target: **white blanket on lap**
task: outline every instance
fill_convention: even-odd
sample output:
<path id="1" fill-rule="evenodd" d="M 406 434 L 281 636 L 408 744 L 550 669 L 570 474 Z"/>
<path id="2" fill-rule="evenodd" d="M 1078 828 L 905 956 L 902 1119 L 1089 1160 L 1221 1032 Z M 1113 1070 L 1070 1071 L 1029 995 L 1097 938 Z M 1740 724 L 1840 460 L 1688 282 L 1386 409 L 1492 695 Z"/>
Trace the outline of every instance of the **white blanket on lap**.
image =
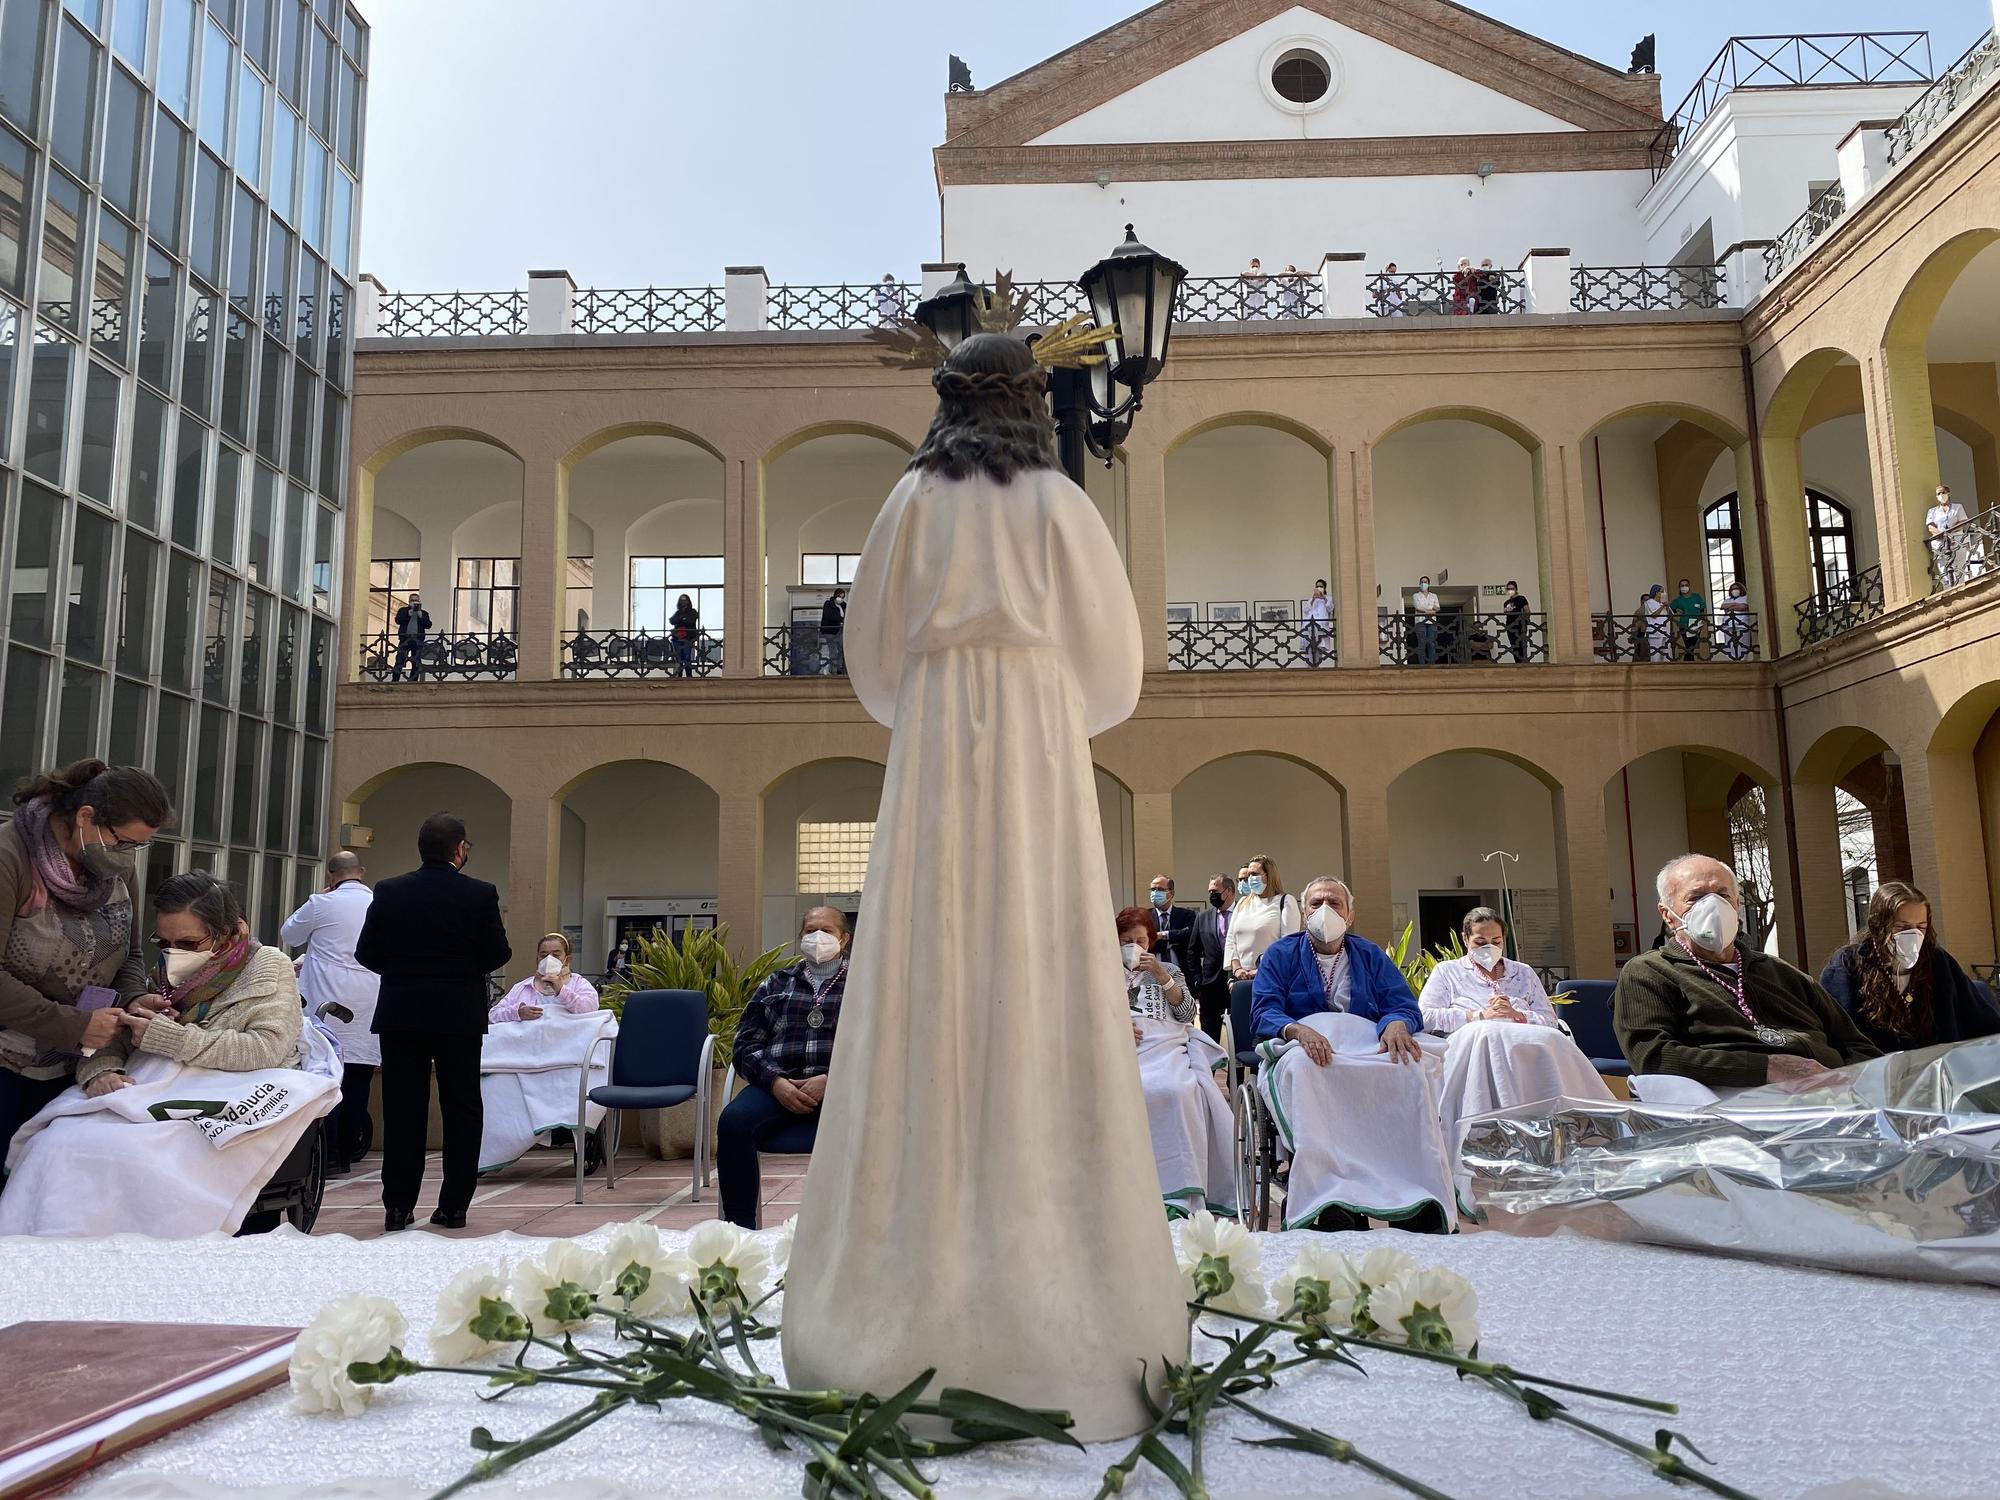
<path id="1" fill-rule="evenodd" d="M 1327 1206 L 1340 1206 L 1376 1218 L 1399 1219 L 1435 1202 L 1455 1224 L 1455 1203 L 1443 1150 L 1432 1062 L 1396 1063 L 1381 1052 L 1374 1022 L 1330 1011 L 1300 1022 L 1331 1041 L 1336 1055 L 1326 1067 L 1317 1066 L 1297 1043 L 1272 1040 L 1260 1043 L 1259 1091 L 1275 1119 L 1281 1144 L 1292 1160 L 1284 1208 L 1285 1229 L 1303 1227 Z"/>
<path id="2" fill-rule="evenodd" d="M 1440 1117 L 1445 1148 L 1462 1190 L 1468 1183 L 1459 1168 L 1459 1152 L 1465 1123 L 1482 1113 L 1563 1098 L 1607 1100 L 1613 1097 L 1588 1059 L 1567 1035 L 1555 1028 L 1498 1020 L 1469 1022 L 1451 1035 L 1447 1044 L 1440 1093 Z"/>
<path id="3" fill-rule="evenodd" d="M 1236 1172 L 1232 1109 L 1211 1070 L 1225 1061 L 1222 1049 L 1202 1032 L 1177 1023 L 1138 1020 L 1142 1035 L 1136 1049 L 1154 1156 L 1163 1196 L 1168 1206 L 1191 1214 L 1205 1208 L 1234 1216 L 1236 1209 Z"/>
<path id="4" fill-rule="evenodd" d="M 137 1233 L 170 1240 L 237 1231 L 254 1200 L 298 1142 L 339 1100 L 339 1088 L 329 1079 L 292 1068 L 234 1072 L 190 1067 L 155 1054 L 137 1053 L 128 1066 L 134 1084 L 93 1099 L 74 1086 L 21 1128 L 8 1156 L 10 1175 L 0 1199 L 0 1235 L 85 1236 Z"/>
<path id="5" fill-rule="evenodd" d="M 557 1128 L 575 1128 L 579 1090 L 579 1068 L 588 1057 L 591 1089 L 608 1083 L 611 1040 L 617 1033 L 616 1015 L 607 1009 L 579 1014 L 549 1010 L 538 1020 L 498 1023 L 486 1035 L 481 1058 L 484 1117 L 479 1163 L 483 1172 L 519 1159 L 543 1136 Z M 604 1119 L 604 1107 L 588 1104 L 583 1128 L 592 1130 Z"/>

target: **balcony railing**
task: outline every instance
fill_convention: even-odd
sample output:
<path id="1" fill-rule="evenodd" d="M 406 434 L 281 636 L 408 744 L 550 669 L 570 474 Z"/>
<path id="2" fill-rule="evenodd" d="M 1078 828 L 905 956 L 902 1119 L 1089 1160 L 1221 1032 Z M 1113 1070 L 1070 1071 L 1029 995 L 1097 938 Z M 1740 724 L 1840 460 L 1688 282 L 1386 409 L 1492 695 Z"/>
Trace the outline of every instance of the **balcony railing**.
<path id="1" fill-rule="evenodd" d="M 1032 329 L 1052 327 L 1073 316 L 1090 314 L 1089 300 L 1075 282 L 1038 281 L 1014 283 L 1014 291 L 1024 306 L 1024 326 Z"/>
<path id="2" fill-rule="evenodd" d="M 723 660 L 722 639 L 702 630 L 689 639 L 643 631 L 601 629 L 565 632 L 562 639 L 562 675 L 572 678 L 708 677 L 721 671 Z"/>
<path id="3" fill-rule="evenodd" d="M 1990 32 L 1971 47 L 1937 82 L 1909 107 L 1888 132 L 1888 162 L 1893 165 L 1907 158 L 1940 129 L 1944 122 L 1963 105 L 1982 92 L 1987 80 L 2000 71 L 2000 34 Z"/>
<path id="4" fill-rule="evenodd" d="M 844 637 L 823 635 L 817 626 L 809 625 L 766 627 L 764 639 L 763 675 L 793 677 L 845 676 Z"/>
<path id="5" fill-rule="evenodd" d="M 384 634 L 365 639 L 362 644 L 361 676 L 377 682 L 421 679 L 451 680 L 483 679 L 508 680 L 515 675 L 519 648 L 513 634 L 506 632 L 479 633 L 431 634 L 413 660 L 404 657 L 396 636 Z"/>
<path id="6" fill-rule="evenodd" d="M 1933 593 L 1945 590 L 1984 576 L 2000 564 L 2000 509 L 1990 509 L 1928 540 L 1928 564 Z"/>
<path id="7" fill-rule="evenodd" d="M 1881 566 L 1876 565 L 1796 604 L 1801 645 L 1807 646 L 1830 640 L 1882 615 L 1885 607 Z"/>
<path id="8" fill-rule="evenodd" d="M 1719 266 L 1628 266 L 1597 268 L 1578 267 L 1572 273 L 1572 303 L 1576 312 L 1679 310 L 1689 308 L 1713 309 L 1723 306 L 1723 277 Z"/>
<path id="9" fill-rule="evenodd" d="M 1181 283 L 1175 303 L 1176 320 L 1193 323 L 1314 318 L 1325 316 L 1324 287 L 1318 278 L 1307 273 L 1276 272 L 1256 276 L 1210 277 L 1189 277 Z"/>
<path id="10" fill-rule="evenodd" d="M 849 285 L 770 286 L 766 301 L 768 327 L 781 331 L 855 329 L 881 325 L 912 315 L 923 294 L 920 285 L 897 282 L 880 282 Z"/>
<path id="11" fill-rule="evenodd" d="M 724 328 L 725 299 L 721 287 L 697 287 L 624 289 L 586 288 L 574 293 L 572 329 L 581 334 L 714 332 Z"/>
<path id="12" fill-rule="evenodd" d="M 1764 249 L 1766 280 L 1775 281 L 1789 267 L 1806 254 L 1831 225 L 1843 216 L 1847 207 L 1844 186 L 1835 181 L 1816 197 L 1801 216 L 1774 242 Z"/>
<path id="13" fill-rule="evenodd" d="M 527 332 L 527 297 L 524 291 L 495 292 L 383 293 L 379 306 L 380 333 L 388 337 L 468 337 L 518 335 Z"/>
<path id="14" fill-rule="evenodd" d="M 1548 659 L 1546 616 L 1538 613 L 1466 613 L 1442 616 L 1435 622 L 1420 622 L 1408 613 L 1378 616 L 1380 662 L 1385 665 L 1407 666 L 1513 664 L 1544 662 Z"/>
<path id="15" fill-rule="evenodd" d="M 1616 663 L 1737 662 L 1757 659 L 1759 649 L 1757 617 L 1750 611 L 1723 610 L 1683 626 L 1677 616 L 1637 620 L 1628 615 L 1605 613 L 1592 616 L 1593 651 L 1599 661 Z"/>
<path id="16" fill-rule="evenodd" d="M 1370 313 L 1376 317 L 1493 315 L 1525 312 L 1527 304 L 1526 276 L 1520 271 L 1478 269 L 1471 271 L 1449 271 L 1381 273 L 1370 280 L 1368 287 Z"/>
<path id="17" fill-rule="evenodd" d="M 1662 175 L 1686 140 L 1693 135 L 1729 92 L 1738 89 L 1852 85 L 1929 83 L 1933 76 L 1928 34 L 1921 31 L 1733 37 L 1727 42 L 1680 105 L 1658 130 L 1651 147 L 1654 179 Z"/>
<path id="18" fill-rule="evenodd" d="M 1228 671 L 1332 668 L 1337 665 L 1336 632 L 1330 622 L 1290 619 L 1229 622 L 1170 622 L 1169 627 L 1169 669 L 1179 671 Z"/>

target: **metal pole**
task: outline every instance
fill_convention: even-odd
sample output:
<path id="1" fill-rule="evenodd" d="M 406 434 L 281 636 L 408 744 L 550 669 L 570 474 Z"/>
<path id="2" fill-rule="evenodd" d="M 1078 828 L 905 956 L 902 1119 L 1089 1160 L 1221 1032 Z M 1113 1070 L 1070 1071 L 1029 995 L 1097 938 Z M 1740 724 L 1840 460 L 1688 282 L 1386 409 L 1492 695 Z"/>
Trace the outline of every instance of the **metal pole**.
<path id="1" fill-rule="evenodd" d="M 1501 913 L 1504 925 L 1506 947 L 1514 950 L 1514 955 L 1518 957 L 1518 946 L 1514 936 L 1514 917 L 1511 909 L 1510 890 L 1507 875 L 1507 865 L 1510 860 L 1517 862 L 1521 856 L 1504 850 L 1495 850 L 1482 857 L 1482 862 L 1490 862 L 1499 858 L 1499 871 L 1501 887 Z"/>
<path id="2" fill-rule="evenodd" d="M 1060 459 L 1065 473 L 1080 488 L 1084 486 L 1086 457 L 1085 436 L 1091 416 L 1086 373 L 1078 369 L 1058 366 L 1051 371 L 1051 399 Z"/>

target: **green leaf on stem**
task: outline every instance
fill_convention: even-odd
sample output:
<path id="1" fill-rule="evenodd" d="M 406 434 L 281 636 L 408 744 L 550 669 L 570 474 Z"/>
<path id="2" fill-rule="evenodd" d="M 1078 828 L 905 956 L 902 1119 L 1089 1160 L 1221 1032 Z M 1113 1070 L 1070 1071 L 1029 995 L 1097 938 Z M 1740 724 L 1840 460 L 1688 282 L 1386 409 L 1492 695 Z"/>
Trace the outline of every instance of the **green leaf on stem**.
<path id="1" fill-rule="evenodd" d="M 1671 1455 L 1673 1444 L 1677 1442 L 1684 1447 L 1704 1464 L 1713 1462 L 1686 1435 L 1670 1429 L 1662 1428 L 1657 1430 L 1655 1437 L 1655 1446 L 1661 1455 Z"/>
<path id="2" fill-rule="evenodd" d="M 1026 1409 L 992 1396 L 958 1388 L 945 1388 L 937 1397 L 938 1414 L 951 1422 L 954 1433 L 984 1441 L 1007 1441 L 1025 1438 L 1036 1438 L 1080 1449 L 1084 1446 L 1068 1431 L 1074 1420 L 1067 1412 L 1049 1412 Z"/>
<path id="3" fill-rule="evenodd" d="M 1176 1485 L 1180 1494 L 1188 1500 L 1201 1500 L 1206 1494 L 1205 1489 L 1180 1459 L 1156 1436 L 1148 1436 L 1141 1444 L 1141 1452 L 1144 1458 Z"/>
<path id="4" fill-rule="evenodd" d="M 895 1427 L 935 1376 L 935 1368 L 923 1371 L 896 1394 L 876 1407 L 865 1419 L 853 1427 L 837 1451 L 841 1459 L 851 1459 L 863 1455 Z M 855 1416 L 860 1417 L 861 1409 L 857 1406 Z"/>
<path id="5" fill-rule="evenodd" d="M 516 1442 L 495 1438 L 488 1428 L 482 1426 L 473 1428 L 470 1437 L 470 1445 L 475 1451 L 493 1453 L 504 1452 L 516 1446 Z"/>

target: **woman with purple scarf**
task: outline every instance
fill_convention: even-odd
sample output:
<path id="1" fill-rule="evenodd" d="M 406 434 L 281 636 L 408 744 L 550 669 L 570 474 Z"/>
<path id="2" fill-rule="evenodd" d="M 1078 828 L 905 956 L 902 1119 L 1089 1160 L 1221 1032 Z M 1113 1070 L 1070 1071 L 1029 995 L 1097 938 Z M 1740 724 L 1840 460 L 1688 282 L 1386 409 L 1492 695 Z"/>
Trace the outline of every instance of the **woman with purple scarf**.
<path id="1" fill-rule="evenodd" d="M 14 818 L 0 829 L 0 1162 L 17 1129 L 63 1091 L 78 1060 L 121 1037 L 127 1014 L 149 1015 L 166 1003 L 150 993 L 150 969 L 142 955 L 134 912 L 135 856 L 174 815 L 162 783 L 142 769 L 85 760 L 27 780 L 13 796 Z"/>

